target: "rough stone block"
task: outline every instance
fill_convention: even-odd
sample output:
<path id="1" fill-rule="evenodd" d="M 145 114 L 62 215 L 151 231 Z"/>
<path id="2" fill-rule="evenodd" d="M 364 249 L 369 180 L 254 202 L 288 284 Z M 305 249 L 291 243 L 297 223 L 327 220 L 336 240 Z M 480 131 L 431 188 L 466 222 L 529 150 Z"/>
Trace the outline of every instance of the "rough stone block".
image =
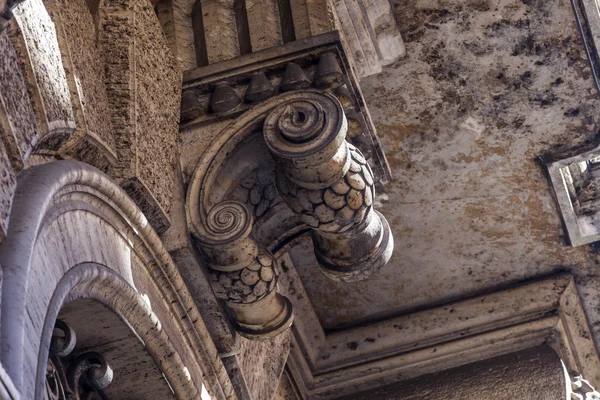
<path id="1" fill-rule="evenodd" d="M 112 112 L 111 120 L 116 134 L 116 145 L 119 162 L 110 172 L 120 182 L 145 213 L 156 230 L 161 233 L 170 225 L 170 211 L 173 198 L 175 171 L 176 139 L 178 130 L 181 77 L 170 52 L 162 28 L 150 2 L 145 0 L 106 0 L 101 4 L 102 26 L 102 41 L 105 57 L 105 69 L 108 97 Z"/>
<path id="2" fill-rule="evenodd" d="M 0 136 L 13 168 L 20 169 L 26 161 L 39 137 L 39 132 L 32 104 L 28 93 L 27 86 L 22 73 L 17 54 L 6 32 L 2 32 L 0 36 L 0 75 L 0 114 L 5 113 L 0 121 Z"/>
<path id="3" fill-rule="evenodd" d="M 282 373 L 286 363 L 290 347 L 290 329 L 284 333 L 278 336 L 262 341 L 253 341 L 240 337 L 240 367 L 246 381 L 251 400 L 272 399 L 277 391 Z"/>
<path id="4" fill-rule="evenodd" d="M 73 157 L 96 166 L 105 171 L 116 161 L 115 140 L 110 123 L 107 119 L 109 108 L 106 87 L 104 83 L 104 73 L 101 53 L 98 40 L 98 29 L 91 11 L 83 0 L 70 0 L 51 3 L 47 5 L 52 19 L 56 27 L 58 43 L 62 53 L 62 60 L 69 86 L 76 125 L 76 131 L 64 141 L 59 152 L 67 151 Z"/>
<path id="5" fill-rule="evenodd" d="M 70 92 L 62 62 L 55 27 L 42 1 L 38 0 L 30 0 L 22 3 L 12 10 L 20 29 L 13 29 L 11 36 L 14 40 L 19 56 L 22 60 L 29 59 L 28 65 L 23 66 L 31 72 L 26 74 L 26 79 L 30 90 L 33 96 L 38 120 L 45 141 L 49 147 L 62 142 L 65 135 L 69 135 L 73 132 L 75 125 Z"/>
<path id="6" fill-rule="evenodd" d="M 6 151 L 4 145 L 0 141 L 0 242 L 2 242 L 6 236 L 8 227 L 10 210 L 14 191 L 16 187 L 16 179 Z M 0 121 L 5 120 L 0 109 Z"/>

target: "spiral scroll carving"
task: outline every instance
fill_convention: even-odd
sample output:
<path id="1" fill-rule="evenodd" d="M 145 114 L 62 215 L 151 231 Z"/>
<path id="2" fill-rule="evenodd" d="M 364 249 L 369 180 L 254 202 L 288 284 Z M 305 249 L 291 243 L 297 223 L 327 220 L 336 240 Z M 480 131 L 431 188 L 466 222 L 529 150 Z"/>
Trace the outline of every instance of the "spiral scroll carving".
<path id="1" fill-rule="evenodd" d="M 243 204 L 233 201 L 225 201 L 214 206 L 209 212 L 207 216 L 207 227 L 209 232 L 215 236 L 218 240 L 227 241 L 234 240 L 247 233 L 251 228 L 251 216 L 248 210 Z"/>
<path id="2" fill-rule="evenodd" d="M 275 336 L 290 327 L 293 319 L 290 301 L 276 291 L 277 278 L 276 261 L 266 249 L 261 248 L 250 236 L 252 229 L 252 214 L 247 205 L 233 200 L 228 200 L 212 207 L 207 216 L 206 223 L 206 230 L 213 237 L 202 239 L 201 247 L 210 268 L 213 291 L 218 298 L 226 302 L 238 331 L 243 335 L 252 339 Z"/>
<path id="3" fill-rule="evenodd" d="M 383 216 L 372 208 L 375 195 L 373 172 L 360 151 L 345 140 L 347 132 L 347 122 L 342 106 L 335 97 L 325 92 L 308 92 L 305 99 L 289 101 L 272 110 L 265 120 L 263 134 L 269 150 L 280 167 L 276 173 L 276 181 L 279 192 L 293 211 L 312 229 L 316 257 L 325 273 L 336 280 L 353 281 L 364 279 L 387 263 L 393 250 L 393 240 L 389 226 Z"/>

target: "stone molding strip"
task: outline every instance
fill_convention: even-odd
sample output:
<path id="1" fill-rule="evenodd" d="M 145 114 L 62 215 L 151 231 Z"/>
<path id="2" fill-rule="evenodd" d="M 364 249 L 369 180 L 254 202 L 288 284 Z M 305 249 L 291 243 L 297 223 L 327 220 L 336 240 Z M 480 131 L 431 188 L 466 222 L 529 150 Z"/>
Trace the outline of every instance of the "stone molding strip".
<path id="1" fill-rule="evenodd" d="M 2 289 L 2 309 L 0 331 L 2 339 L 0 353 L 2 363 L 18 389 L 23 390 L 23 369 L 26 345 L 25 338 L 26 286 L 31 274 L 31 263 L 37 237 L 52 218 L 73 208 L 90 207 L 107 222 L 124 226 L 117 231 L 127 235 L 127 240 L 147 267 L 153 281 L 161 283 L 161 292 L 170 300 L 170 312 L 178 316 L 181 331 L 187 345 L 195 349 L 193 353 L 199 366 L 205 371 L 203 379 L 219 399 L 228 398 L 233 391 L 224 367 L 218 360 L 218 354 L 194 303 L 176 267 L 158 236 L 139 209 L 123 190 L 107 176 L 91 166 L 75 161 L 58 161 L 27 170 L 19 177 L 8 235 L 0 247 L 0 263 L 3 272 Z M 83 196 L 84 201 L 69 201 L 72 196 Z"/>
<path id="2" fill-rule="evenodd" d="M 373 160 L 373 167 L 378 180 L 387 181 L 392 179 L 391 172 L 378 138 L 359 85 L 359 81 L 351 68 L 338 32 L 331 32 L 299 41 L 287 43 L 277 48 L 272 48 L 237 57 L 229 61 L 217 63 L 187 71 L 183 73 L 182 118 L 181 131 L 228 118 L 235 118 L 283 92 L 308 89 L 315 87 L 332 91 L 344 99 L 346 114 L 359 136 L 355 140 L 365 155 L 369 153 Z M 331 66 L 331 57 L 322 57 L 327 54 L 334 57 L 337 66 Z M 215 113 L 215 103 L 218 107 Z"/>
<path id="3" fill-rule="evenodd" d="M 292 345 L 288 367 L 303 398 L 327 399 L 442 370 L 550 342 L 570 370 L 578 371 L 592 382 L 600 382 L 600 362 L 573 278 L 564 274 L 524 284 L 518 287 L 448 304 L 330 333 L 323 329 L 298 276 L 292 261 L 283 248 L 276 254 L 288 270 L 281 280 L 281 292 L 291 298 L 296 314 L 296 322 L 292 329 Z"/>

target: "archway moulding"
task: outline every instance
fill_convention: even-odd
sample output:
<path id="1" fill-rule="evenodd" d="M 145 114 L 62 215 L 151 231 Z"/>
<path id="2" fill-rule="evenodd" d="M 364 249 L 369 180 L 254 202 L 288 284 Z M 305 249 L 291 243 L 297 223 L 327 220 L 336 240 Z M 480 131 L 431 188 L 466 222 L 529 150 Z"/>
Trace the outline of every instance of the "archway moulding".
<path id="1" fill-rule="evenodd" d="M 0 317 L 0 355 L 3 366 L 23 399 L 34 398 L 36 371 L 41 371 L 40 362 L 47 355 L 49 335 L 58 311 L 64 302 L 77 298 L 93 298 L 107 305 L 123 317 L 143 339 L 177 393 L 185 398 L 205 384 L 215 399 L 223 399 L 233 397 L 233 388 L 194 302 L 168 253 L 143 214 L 121 188 L 103 173 L 92 167 L 75 161 L 58 161 L 28 170 L 19 175 L 8 235 L 0 247 L 0 264 L 2 268 L 2 307 Z M 149 305 L 142 298 L 143 293 L 149 301 Z"/>

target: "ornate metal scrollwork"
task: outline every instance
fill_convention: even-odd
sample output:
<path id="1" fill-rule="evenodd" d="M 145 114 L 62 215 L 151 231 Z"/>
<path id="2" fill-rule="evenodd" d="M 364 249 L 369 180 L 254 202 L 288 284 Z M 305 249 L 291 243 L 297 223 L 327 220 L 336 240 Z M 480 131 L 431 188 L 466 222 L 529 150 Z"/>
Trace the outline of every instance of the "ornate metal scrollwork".
<path id="1" fill-rule="evenodd" d="M 324 272 L 333 279 L 350 282 L 364 279 L 387 263 L 393 250 L 393 238 L 386 218 L 372 208 L 375 192 L 373 173 L 359 150 L 345 140 L 348 126 L 342 106 L 333 95 L 308 91 L 303 98 L 290 100 L 273 109 L 265 119 L 263 131 L 268 149 L 280 167 L 276 173 L 276 182 L 280 193 L 288 204 L 313 231 L 312 235 L 316 256 Z"/>
<path id="2" fill-rule="evenodd" d="M 55 322 L 55 331 L 62 332 L 52 336 L 47 366 L 45 400 L 108 400 L 103 391 L 112 381 L 113 372 L 102 355 L 95 352 L 86 352 L 72 360 L 72 354 L 76 341 L 76 334 L 68 324 L 60 319 Z"/>
<path id="3" fill-rule="evenodd" d="M 226 303 L 235 322 L 237 330 L 244 336 L 253 339 L 265 338 L 275 336 L 289 327 L 293 320 L 292 306 L 290 301 L 276 291 L 277 276 L 276 261 L 266 249 L 260 247 L 250 236 L 252 228 L 252 214 L 245 205 L 235 201 L 225 201 L 214 206 L 208 213 L 205 226 L 207 230 L 206 236 L 200 239 L 202 248 L 212 271 L 212 283 L 215 294 Z"/>

